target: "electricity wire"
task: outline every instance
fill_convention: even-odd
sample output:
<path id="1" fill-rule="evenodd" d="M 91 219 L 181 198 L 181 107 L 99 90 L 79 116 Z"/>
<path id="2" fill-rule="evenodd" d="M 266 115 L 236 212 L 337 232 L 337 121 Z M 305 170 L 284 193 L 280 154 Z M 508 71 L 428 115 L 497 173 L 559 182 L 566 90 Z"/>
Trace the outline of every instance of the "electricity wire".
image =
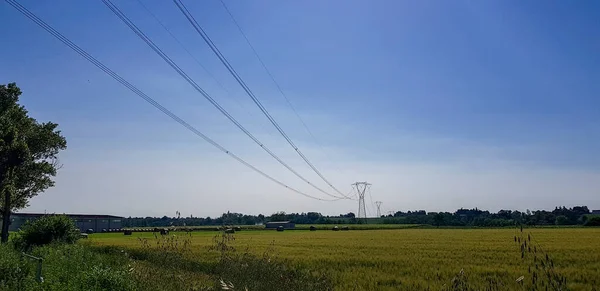
<path id="1" fill-rule="evenodd" d="M 367 188 L 367 190 L 369 194 L 369 198 L 371 203 L 371 208 L 372 206 L 374 213 L 375 211 L 375 206 L 373 202 L 371 190 L 371 185 L 368 185 Z"/>
<path id="2" fill-rule="evenodd" d="M 184 4 L 179 0 L 173 0 L 176 5 L 192 25 L 198 33 L 216 55 L 223 64 L 244 90 L 278 131 L 286 140 L 298 154 L 321 179 L 340 195 L 343 196 L 345 195 L 341 192 L 327 180 L 321 172 L 308 159 L 293 142 L 290 138 L 270 114 L 257 98 L 221 52 L 219 50 L 195 19 Z"/>
<path id="3" fill-rule="evenodd" d="M 334 201 L 340 199 L 324 199 L 307 194 L 289 186 L 260 170 L 236 155 L 202 133 L 191 125 L 150 97 L 99 61 L 59 32 L 45 22 L 19 3 L 13 0 L 4 0 L 10 5 L 22 14 L 80 55 L 108 75 L 117 81 L 147 102 L 172 119 L 190 131 L 218 149 L 230 156 L 247 167 L 275 183 L 298 194 L 302 195 L 306 197 L 322 201 Z"/>
<path id="4" fill-rule="evenodd" d="M 333 195 L 325 191 L 309 181 L 292 168 L 274 153 L 243 126 L 229 113 L 205 91 L 188 75 L 165 53 L 147 36 L 114 4 L 109 0 L 102 0 L 103 3 L 121 20 L 141 39 L 182 77 L 200 93 L 216 108 L 241 130 L 272 157 L 299 178 L 314 188 L 326 195 L 335 198 L 346 199 L 348 198 Z"/>
<path id="5" fill-rule="evenodd" d="M 255 118 L 254 114 L 249 110 L 236 98 L 232 94 L 216 77 L 215 75 L 210 72 L 206 66 L 196 57 L 190 51 L 174 34 L 149 8 L 144 4 L 142 0 L 136 0 L 152 18 L 165 30 L 194 61 L 203 69 L 208 76 L 214 80 L 218 87 L 222 89 L 230 99 L 234 100 L 250 117 Z M 260 126 L 265 132 L 269 132 L 261 122 Z"/>
<path id="6" fill-rule="evenodd" d="M 232 21 L 235 25 L 240 33 L 241 34 L 261 65 L 285 100 L 288 105 L 292 110 L 302 125 L 312 138 L 315 143 L 319 146 L 322 152 L 326 157 L 331 162 L 324 148 L 313 133 L 309 128 L 305 122 L 287 96 L 282 88 L 264 62 L 240 25 L 226 4 L 224 0 L 219 0 Z"/>

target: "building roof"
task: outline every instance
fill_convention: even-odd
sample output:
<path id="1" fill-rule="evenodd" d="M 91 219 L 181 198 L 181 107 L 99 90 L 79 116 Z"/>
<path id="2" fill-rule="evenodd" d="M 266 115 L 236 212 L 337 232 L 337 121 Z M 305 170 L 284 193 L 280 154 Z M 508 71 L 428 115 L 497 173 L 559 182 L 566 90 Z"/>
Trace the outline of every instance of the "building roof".
<path id="1" fill-rule="evenodd" d="M 266 223 L 273 224 L 287 224 L 291 222 L 289 221 L 275 221 L 273 222 L 268 222 Z"/>
<path id="2" fill-rule="evenodd" d="M 73 218 L 92 219 L 104 218 L 111 219 L 123 219 L 124 217 L 117 216 L 111 215 L 86 214 L 68 214 L 62 213 L 65 215 Z M 38 217 L 46 215 L 57 215 L 57 213 L 14 213 L 11 215 L 15 216 L 24 217 Z"/>

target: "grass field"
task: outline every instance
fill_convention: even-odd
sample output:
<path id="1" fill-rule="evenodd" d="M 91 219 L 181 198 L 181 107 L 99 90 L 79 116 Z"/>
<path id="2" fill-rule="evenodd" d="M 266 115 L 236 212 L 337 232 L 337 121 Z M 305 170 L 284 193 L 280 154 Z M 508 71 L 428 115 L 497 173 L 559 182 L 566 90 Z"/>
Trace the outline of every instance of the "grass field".
<path id="1" fill-rule="evenodd" d="M 502 286 L 501 290 L 520 290 L 516 279 L 523 275 L 528 280 L 528 265 L 521 260 L 519 246 L 514 240 L 517 231 L 513 229 L 412 229 L 337 231 L 322 230 L 313 232 L 301 230 L 280 232 L 270 231 L 244 231 L 236 233 L 233 245 L 239 249 L 247 249 L 252 253 L 261 254 L 273 246 L 276 256 L 313 271 L 326 274 L 332 279 L 338 290 L 441 290 L 444 285 L 448 285 L 456 274 L 463 270 L 472 286 L 479 286 L 482 290 L 491 280 Z M 556 270 L 567 278 L 570 290 L 595 290 L 600 284 L 600 228 L 548 228 L 526 230 L 532 237 L 534 242 L 554 259 Z M 139 238 L 154 238 L 153 233 L 134 233 L 131 237 L 118 233 L 90 235 L 90 242 L 95 245 L 114 245 L 129 248 L 141 247 Z M 216 260 L 217 254 L 209 250 L 216 232 L 193 232 L 189 238 L 194 260 Z M 170 233 L 184 238 L 185 233 Z"/>

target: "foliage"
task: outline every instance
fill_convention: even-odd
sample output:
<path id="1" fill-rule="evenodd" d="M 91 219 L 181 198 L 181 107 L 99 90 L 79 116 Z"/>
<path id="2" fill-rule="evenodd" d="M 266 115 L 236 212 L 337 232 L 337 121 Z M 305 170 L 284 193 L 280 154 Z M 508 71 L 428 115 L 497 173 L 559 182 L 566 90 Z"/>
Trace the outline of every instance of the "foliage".
<path id="1" fill-rule="evenodd" d="M 14 243 L 17 248 L 26 250 L 31 248 L 33 246 L 39 246 L 54 243 L 74 243 L 80 238 L 80 232 L 73 221 L 73 220 L 65 215 L 47 215 L 31 221 L 28 221 L 22 226 L 18 236 L 14 239 Z"/>
<path id="2" fill-rule="evenodd" d="M 600 216 L 592 216 L 588 217 L 585 223 L 585 226 L 600 226 Z"/>
<path id="3" fill-rule="evenodd" d="M 36 283 L 33 276 L 28 275 L 32 272 L 32 266 L 24 259 L 20 253 L 15 250 L 8 244 L 2 244 L 0 247 L 0 290 L 32 290 Z"/>
<path id="4" fill-rule="evenodd" d="M 34 249 L 33 254 L 40 257 L 44 258 L 44 264 L 43 273 L 44 281 L 42 285 L 42 290 L 136 290 L 135 282 L 128 269 L 130 262 L 127 258 L 123 256 L 103 254 L 96 253 L 84 245 L 75 244 L 71 245 L 63 244 L 59 245 L 53 244 Z"/>
<path id="5" fill-rule="evenodd" d="M 33 255 L 44 258 L 42 272 L 43 282 L 39 283 L 35 280 L 36 262 L 27 258 L 7 244 L 2 244 L 0 248 L 0 290 L 18 290 L 25 291 L 42 290 L 53 291 L 106 290 L 115 290 L 119 291 L 132 290 L 137 290 L 136 283 L 127 268 L 129 261 L 126 257 L 94 253 L 89 247 L 81 245 L 52 244 L 33 249 Z"/>
<path id="6" fill-rule="evenodd" d="M 583 225 L 587 216 L 590 212 L 587 206 L 577 206 L 572 208 L 557 207 L 552 211 L 539 210 L 532 212 L 525 212 L 506 210 L 501 210 L 495 213 L 478 209 L 459 209 L 453 213 L 447 212 L 427 212 L 423 210 L 403 212 L 399 211 L 381 218 L 367 218 L 367 224 L 404 224 L 465 227 L 513 227 L 518 224 L 533 225 Z M 353 224 L 363 224 L 362 220 L 356 219 L 354 213 L 341 214 L 337 216 L 325 216 L 318 212 L 294 213 L 277 212 L 268 217 L 261 214 L 256 216 L 237 213 L 225 213 L 220 217 L 216 218 L 184 217 L 170 217 L 164 216 L 160 218 L 146 217 L 128 218 L 123 221 L 123 227 L 154 227 L 177 226 L 219 226 L 224 224 L 231 225 L 253 225 L 270 221 L 290 221 L 297 224 L 326 224 L 330 225 Z"/>
<path id="7" fill-rule="evenodd" d="M 0 85 L 0 189 L 3 197 L 0 201 L 0 213 L 3 217 L 2 242 L 6 242 L 8 238 L 8 226 L 11 212 L 26 207 L 30 199 L 46 189 L 55 185 L 52 179 L 56 174 L 58 167 L 58 153 L 66 148 L 66 140 L 57 129 L 58 125 L 51 122 L 41 123 L 29 116 L 27 111 L 19 102 L 19 98 L 22 92 L 13 82 L 7 85 Z"/>
<path id="8" fill-rule="evenodd" d="M 555 222 L 556 225 L 569 225 L 569 218 L 567 216 L 563 215 L 560 215 L 556 217 Z"/>

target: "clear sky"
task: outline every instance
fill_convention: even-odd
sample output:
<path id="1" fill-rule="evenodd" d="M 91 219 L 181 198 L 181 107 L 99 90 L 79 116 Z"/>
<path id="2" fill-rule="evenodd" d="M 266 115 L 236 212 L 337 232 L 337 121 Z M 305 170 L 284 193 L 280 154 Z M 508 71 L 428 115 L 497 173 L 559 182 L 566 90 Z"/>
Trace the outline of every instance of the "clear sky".
<path id="1" fill-rule="evenodd" d="M 477 207 L 494 211 L 501 209 L 552 209 L 556 206 L 586 205 L 599 210 L 600 206 L 600 1 L 257 1 L 225 0 L 236 19 L 316 139 L 307 132 L 261 66 L 219 1 L 184 1 L 191 12 L 272 115 L 311 161 L 343 192 L 349 192 L 354 181 L 372 182 L 372 200 L 382 200 L 384 211 L 399 210 L 452 211 L 461 207 Z M 270 214 L 276 211 L 297 212 L 318 211 L 328 215 L 357 211 L 357 201 L 320 202 L 295 194 L 253 172 L 178 125 L 44 31 L 3 1 L 0 5 L 0 25 L 2 32 L 0 83 L 16 82 L 23 89 L 22 102 L 39 121 L 57 121 L 68 141 L 68 149 L 61 154 L 62 167 L 53 188 L 33 199 L 27 211 L 102 213 L 121 215 L 174 215 L 215 216 L 227 211 Z M 276 178 L 314 196 L 322 195 L 284 169 L 234 126 L 137 37 L 100 1 L 22 1 L 22 4 L 116 72 L 222 145 Z M 321 188 L 328 187 L 295 153 L 242 90 L 171 1 L 141 0 L 181 41 L 226 90 L 191 58 L 137 1 L 114 1 L 133 21 L 210 94 L 276 153 Z M 368 196 L 369 213 L 375 212 Z"/>

